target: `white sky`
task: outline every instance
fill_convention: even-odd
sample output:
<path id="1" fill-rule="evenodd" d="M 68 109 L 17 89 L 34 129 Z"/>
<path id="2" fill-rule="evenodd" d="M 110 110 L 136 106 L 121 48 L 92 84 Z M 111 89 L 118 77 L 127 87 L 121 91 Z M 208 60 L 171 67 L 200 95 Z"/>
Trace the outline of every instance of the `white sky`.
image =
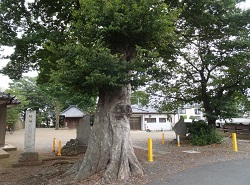
<path id="1" fill-rule="evenodd" d="M 7 76 L 0 74 L 0 91 L 6 90 L 8 87 L 8 85 L 11 81 L 8 76 Z M 238 6 L 243 9 L 247 9 L 250 8 L 250 0 L 246 0 L 246 2 L 244 3 L 242 3 Z M 5 50 L 0 54 L 7 55 L 8 55 L 12 53 L 13 51 L 13 49 L 9 48 L 4 48 Z M 8 60 L 1 60 L 0 58 L 0 69 L 2 69 L 8 62 Z M 25 76 L 27 75 L 29 76 L 33 76 L 31 77 L 37 76 L 37 72 L 33 71 L 26 74 L 22 74 Z"/>
<path id="2" fill-rule="evenodd" d="M 3 91 L 7 89 L 9 85 L 7 85 L 11 82 L 12 82 L 9 78 L 9 77 L 4 75 L 0 73 L 0 91 Z M 5 47 L 1 47 L 5 50 L 4 51 L 0 53 L 3 55 L 10 55 L 13 51 L 13 49 L 11 48 Z M 33 77 L 37 76 L 37 72 L 36 71 L 32 71 L 30 72 L 22 74 L 25 76 L 29 76 Z M 1 69 L 5 66 L 7 65 L 8 61 L 9 60 L 4 59 L 6 60 L 0 59 L 0 69 Z"/>
<path id="3" fill-rule="evenodd" d="M 6 76 L 0 73 L 0 91 L 2 90 L 6 90 L 4 89 L 8 88 L 8 83 L 12 82 L 11 81 L 8 76 Z M 4 47 L 1 48 L 4 49 L 1 53 L 1 54 L 6 55 L 11 54 L 13 51 L 13 49 Z M 8 62 L 8 60 L 6 60 L 0 59 L 0 69 L 2 69 Z"/>

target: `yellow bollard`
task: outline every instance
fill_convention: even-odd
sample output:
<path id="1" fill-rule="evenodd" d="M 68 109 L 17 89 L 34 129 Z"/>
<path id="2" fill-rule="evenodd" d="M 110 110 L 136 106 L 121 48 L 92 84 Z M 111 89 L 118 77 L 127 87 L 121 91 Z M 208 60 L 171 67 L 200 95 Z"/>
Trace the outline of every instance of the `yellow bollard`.
<path id="1" fill-rule="evenodd" d="M 179 148 L 180 146 L 180 137 L 181 136 L 177 135 L 177 142 Z"/>
<path id="2" fill-rule="evenodd" d="M 58 146 L 58 154 L 56 155 L 61 156 L 61 141 L 59 141 Z"/>
<path id="3" fill-rule="evenodd" d="M 52 148 L 52 152 L 55 152 L 56 142 L 56 138 L 54 138 L 53 141 Z"/>
<path id="4" fill-rule="evenodd" d="M 165 141 L 164 138 L 164 133 L 162 133 L 162 143 L 163 145 Z"/>
<path id="5" fill-rule="evenodd" d="M 152 144 L 152 138 L 148 138 L 148 160 L 149 162 L 153 162 L 153 157 Z"/>
<path id="6" fill-rule="evenodd" d="M 232 141 L 233 145 L 233 149 L 236 153 L 238 151 L 237 146 L 237 144 L 236 133 L 232 133 Z"/>

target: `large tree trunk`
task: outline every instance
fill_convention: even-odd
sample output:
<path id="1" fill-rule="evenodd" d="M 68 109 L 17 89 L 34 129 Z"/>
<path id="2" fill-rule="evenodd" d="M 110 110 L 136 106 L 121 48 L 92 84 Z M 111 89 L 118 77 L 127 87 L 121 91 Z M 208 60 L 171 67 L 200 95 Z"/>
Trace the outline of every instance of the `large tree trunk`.
<path id="1" fill-rule="evenodd" d="M 210 129 L 215 128 L 216 128 L 216 119 L 212 118 L 209 118 L 207 119 L 209 128 L 212 128 Z"/>
<path id="2" fill-rule="evenodd" d="M 127 180 L 130 175 L 143 175 L 143 169 L 135 156 L 132 144 L 130 138 L 130 128 L 129 119 L 132 112 L 130 101 L 130 95 L 131 91 L 130 86 L 125 86 L 114 91 L 100 90 L 98 104 L 93 127 L 85 156 L 81 164 L 77 164 L 69 171 L 75 173 L 75 180 L 80 180 L 85 179 L 94 174 L 102 171 L 103 175 L 100 182 L 105 184 L 113 182 L 117 180 L 120 181 Z"/>

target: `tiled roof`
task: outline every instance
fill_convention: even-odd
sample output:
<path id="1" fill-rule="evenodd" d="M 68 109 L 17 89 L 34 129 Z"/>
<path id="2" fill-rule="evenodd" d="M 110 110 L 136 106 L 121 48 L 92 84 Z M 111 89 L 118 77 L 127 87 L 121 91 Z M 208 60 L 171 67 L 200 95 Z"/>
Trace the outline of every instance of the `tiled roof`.
<path id="1" fill-rule="evenodd" d="M 1 92 L 0 93 L 0 104 L 7 104 L 8 108 L 9 107 L 22 103 L 16 99 L 15 96 L 11 96 L 9 93 Z"/>
<path id="2" fill-rule="evenodd" d="M 78 118 L 83 117 L 85 114 L 81 109 L 74 105 L 69 106 L 67 109 L 66 109 L 61 112 L 60 115 L 61 116 L 67 117 L 71 117 L 74 118 L 72 117 Z"/>

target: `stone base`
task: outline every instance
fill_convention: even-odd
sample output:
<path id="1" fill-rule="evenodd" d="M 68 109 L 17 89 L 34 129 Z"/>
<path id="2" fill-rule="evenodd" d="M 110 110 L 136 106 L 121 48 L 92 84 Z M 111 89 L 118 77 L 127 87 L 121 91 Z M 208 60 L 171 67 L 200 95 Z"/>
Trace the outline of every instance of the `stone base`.
<path id="1" fill-rule="evenodd" d="M 3 150 L 3 148 L 0 148 L 0 159 L 7 158 L 9 158 L 10 154 Z"/>
<path id="2" fill-rule="evenodd" d="M 12 151 L 17 150 L 17 147 L 14 146 L 9 144 L 5 144 L 5 145 L 2 149 L 5 151 Z"/>
<path id="3" fill-rule="evenodd" d="M 39 161 L 39 157 L 37 152 L 25 152 L 19 155 L 19 159 L 17 163 L 12 164 L 12 167 L 29 166 L 40 165 L 42 164 L 42 162 L 40 159 Z"/>
<path id="4" fill-rule="evenodd" d="M 18 161 L 17 163 L 13 163 L 12 166 L 13 168 L 18 167 L 27 166 L 31 166 L 42 165 L 42 161 L 36 161 L 24 162 L 20 162 Z"/>
<path id="5" fill-rule="evenodd" d="M 38 161 L 38 153 L 36 152 L 23 152 L 25 153 L 21 153 L 19 156 L 19 160 L 17 161 L 22 162 L 27 162 Z"/>

